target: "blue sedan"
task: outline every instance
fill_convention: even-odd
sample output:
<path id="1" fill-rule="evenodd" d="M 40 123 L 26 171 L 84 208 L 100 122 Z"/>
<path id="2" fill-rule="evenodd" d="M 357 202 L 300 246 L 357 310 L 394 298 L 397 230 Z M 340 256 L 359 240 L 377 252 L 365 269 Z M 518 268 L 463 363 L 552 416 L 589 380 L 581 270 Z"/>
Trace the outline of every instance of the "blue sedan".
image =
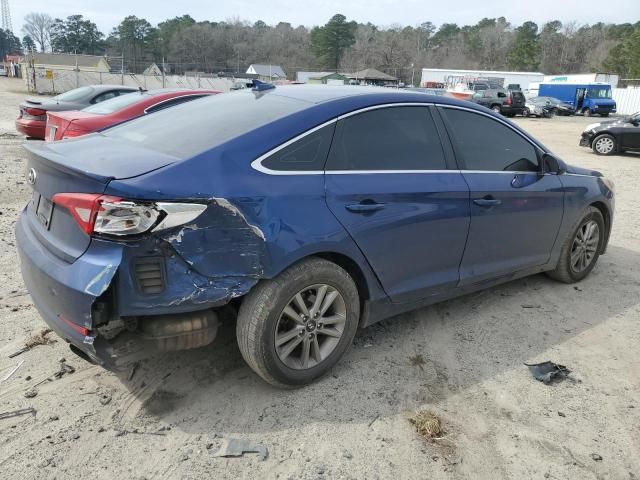
<path id="1" fill-rule="evenodd" d="M 115 370 L 137 358 L 203 346 L 213 341 L 220 320 L 236 320 L 238 345 L 249 366 L 266 381 L 279 386 L 305 385 L 327 372 L 349 348 L 357 329 L 402 312 L 540 272 L 567 284 L 585 279 L 607 247 L 614 213 L 614 185 L 599 173 L 568 165 L 516 125 L 480 106 L 450 98 L 403 91 L 358 87 L 294 86 L 275 87 L 256 83 L 255 88 L 197 100 L 82 138 L 47 144 L 28 144 L 28 181 L 34 192 L 15 227 L 24 281 L 42 318 L 83 358 Z"/>

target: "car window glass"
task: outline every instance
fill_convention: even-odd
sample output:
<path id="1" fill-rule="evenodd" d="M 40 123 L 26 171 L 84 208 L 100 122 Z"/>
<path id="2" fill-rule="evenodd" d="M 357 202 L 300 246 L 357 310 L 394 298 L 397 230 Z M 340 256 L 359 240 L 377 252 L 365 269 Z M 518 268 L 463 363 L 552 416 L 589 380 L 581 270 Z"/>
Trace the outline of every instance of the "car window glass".
<path id="1" fill-rule="evenodd" d="M 105 115 L 110 114 L 125 108 L 143 99 L 149 95 L 145 93 L 130 93 L 132 94 L 121 95 L 85 108 L 83 111 L 89 113 Z"/>
<path id="2" fill-rule="evenodd" d="M 92 87 L 86 86 L 88 87 L 81 87 L 64 93 L 54 97 L 55 100 L 62 101 L 67 101 L 71 102 L 79 100 L 86 97 L 88 95 L 93 91 Z"/>
<path id="3" fill-rule="evenodd" d="M 161 102 L 146 109 L 146 114 L 154 113 L 161 110 L 194 100 L 198 98 L 202 98 L 202 95 L 186 95 L 184 96 L 175 98 Z"/>
<path id="4" fill-rule="evenodd" d="M 178 105 L 173 108 L 160 111 L 153 115 L 147 115 L 110 129 L 104 136 L 120 140 L 132 142 L 160 152 L 185 158 L 201 153 L 239 136 L 308 107 L 308 102 L 277 95 L 258 94 L 248 89 L 225 94 L 208 96 L 196 102 Z"/>
<path id="5" fill-rule="evenodd" d="M 445 108 L 444 111 L 453 137 L 455 141 L 456 153 L 463 161 L 467 170 L 496 171 L 539 171 L 539 166 L 536 150 L 533 145 L 512 129 L 486 116 L 458 109 Z"/>
<path id="6" fill-rule="evenodd" d="M 297 141 L 278 151 L 262 162 L 262 165 L 267 168 L 280 171 L 323 171 L 335 127 L 335 122 L 317 130 L 314 132 L 305 136 Z"/>
<path id="7" fill-rule="evenodd" d="M 116 91 L 109 91 L 101 94 L 95 97 L 92 101 L 93 104 L 95 104 L 114 98 L 118 96 L 118 92 Z"/>
<path id="8" fill-rule="evenodd" d="M 340 121 L 336 131 L 327 163 L 327 170 L 430 170 L 447 169 L 442 146 L 433 120 L 427 107 L 418 107 L 408 106 L 377 109 L 348 117 Z"/>

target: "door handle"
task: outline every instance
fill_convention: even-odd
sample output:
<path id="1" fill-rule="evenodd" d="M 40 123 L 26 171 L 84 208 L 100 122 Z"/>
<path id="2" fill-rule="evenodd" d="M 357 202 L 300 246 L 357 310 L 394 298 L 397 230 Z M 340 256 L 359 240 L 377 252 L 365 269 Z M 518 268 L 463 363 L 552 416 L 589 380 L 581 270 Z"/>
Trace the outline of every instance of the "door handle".
<path id="1" fill-rule="evenodd" d="M 385 208 L 385 203 L 359 203 L 355 204 L 346 205 L 345 208 L 349 211 L 356 213 L 365 213 L 377 211 Z"/>
<path id="2" fill-rule="evenodd" d="M 473 200 L 474 204 L 478 205 L 479 206 L 488 208 L 494 206 L 501 205 L 502 201 L 491 196 L 487 196 L 480 199 L 475 199 Z"/>

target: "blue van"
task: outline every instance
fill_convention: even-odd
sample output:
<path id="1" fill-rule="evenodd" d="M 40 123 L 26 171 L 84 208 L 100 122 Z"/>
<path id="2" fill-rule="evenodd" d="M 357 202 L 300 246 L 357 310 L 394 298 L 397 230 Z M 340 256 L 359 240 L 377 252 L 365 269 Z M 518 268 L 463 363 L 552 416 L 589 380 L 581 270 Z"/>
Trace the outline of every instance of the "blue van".
<path id="1" fill-rule="evenodd" d="M 539 88 L 539 96 L 547 96 L 557 98 L 564 102 L 574 106 L 576 113 L 582 113 L 586 116 L 590 116 L 594 114 L 599 114 L 605 117 L 612 113 L 616 113 L 616 104 L 612 97 L 611 84 L 600 82 L 590 82 L 588 83 L 540 83 Z"/>

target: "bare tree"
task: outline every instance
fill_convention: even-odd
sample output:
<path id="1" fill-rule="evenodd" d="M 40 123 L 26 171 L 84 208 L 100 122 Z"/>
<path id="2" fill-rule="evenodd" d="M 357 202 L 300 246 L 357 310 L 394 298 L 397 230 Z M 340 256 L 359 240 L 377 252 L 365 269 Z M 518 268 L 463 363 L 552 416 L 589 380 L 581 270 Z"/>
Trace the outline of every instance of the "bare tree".
<path id="1" fill-rule="evenodd" d="M 25 15 L 25 23 L 22 29 L 24 33 L 30 36 L 39 46 L 41 52 L 44 52 L 50 45 L 51 32 L 54 21 L 52 17 L 45 13 L 39 13 L 33 12 Z"/>

